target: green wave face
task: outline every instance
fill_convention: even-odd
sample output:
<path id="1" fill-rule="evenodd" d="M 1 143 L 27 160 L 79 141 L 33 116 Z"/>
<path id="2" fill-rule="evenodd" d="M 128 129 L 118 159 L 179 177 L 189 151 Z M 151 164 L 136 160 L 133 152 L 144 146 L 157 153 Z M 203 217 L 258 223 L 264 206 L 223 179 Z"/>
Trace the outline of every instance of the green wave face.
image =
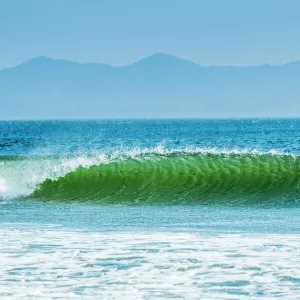
<path id="1" fill-rule="evenodd" d="M 135 158 L 111 162 L 107 164 L 94 165 L 88 168 L 79 168 L 55 180 L 47 179 L 36 189 L 30 197 L 47 200 L 64 201 L 87 201 L 103 203 L 156 204 L 165 203 L 223 204 L 233 205 L 248 204 L 277 204 L 296 203 L 300 198 L 300 158 L 291 156 L 242 154 L 214 154 L 172 153 L 170 154 L 153 154 L 145 155 Z"/>

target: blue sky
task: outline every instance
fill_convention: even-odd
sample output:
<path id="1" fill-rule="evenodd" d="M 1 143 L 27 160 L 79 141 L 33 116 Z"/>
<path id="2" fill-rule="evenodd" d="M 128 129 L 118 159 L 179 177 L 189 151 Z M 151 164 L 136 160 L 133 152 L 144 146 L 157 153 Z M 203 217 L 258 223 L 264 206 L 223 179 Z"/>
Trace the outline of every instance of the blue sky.
<path id="1" fill-rule="evenodd" d="M 16 65 L 26 60 L 40 55 L 83 62 L 98 62 L 116 65 L 125 65 L 157 52 L 167 53 L 187 59 L 202 65 L 254 65 L 266 63 L 279 64 L 300 59 L 300 0 L 294 0 L 139 0 L 0 0 L 0 68 Z"/>

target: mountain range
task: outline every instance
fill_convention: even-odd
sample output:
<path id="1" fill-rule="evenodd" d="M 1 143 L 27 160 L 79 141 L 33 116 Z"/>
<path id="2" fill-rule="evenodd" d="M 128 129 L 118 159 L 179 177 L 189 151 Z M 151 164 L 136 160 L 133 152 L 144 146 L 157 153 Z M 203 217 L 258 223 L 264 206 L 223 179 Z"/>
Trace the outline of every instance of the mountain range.
<path id="1" fill-rule="evenodd" d="M 92 63 L 80 63 L 63 60 L 56 60 L 45 57 L 38 57 L 12 68 L 7 68 L 0 71 L 0 119 L 30 119 L 91 118 L 185 118 L 190 117 L 201 118 L 260 117 L 300 117 L 300 61 L 275 66 L 267 65 L 239 67 L 229 66 L 217 66 L 203 67 L 186 60 L 165 54 L 155 54 L 130 65 L 121 67 Z"/>

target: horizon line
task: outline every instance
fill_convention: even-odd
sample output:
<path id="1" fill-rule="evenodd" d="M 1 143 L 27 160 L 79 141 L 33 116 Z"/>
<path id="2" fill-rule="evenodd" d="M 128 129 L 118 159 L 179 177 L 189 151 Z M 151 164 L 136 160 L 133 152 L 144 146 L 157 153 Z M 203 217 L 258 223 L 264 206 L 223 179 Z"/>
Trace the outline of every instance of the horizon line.
<path id="1" fill-rule="evenodd" d="M 277 119 L 284 120 L 296 120 L 300 119 L 300 116 L 288 116 L 258 117 L 242 116 L 240 117 L 114 117 L 106 118 L 108 117 L 102 118 L 55 118 L 33 119 L 28 118 L 20 119 L 0 119 L 0 122 L 24 122 L 29 121 L 27 122 L 54 121 L 130 121 L 128 120 L 135 121 L 161 121 L 176 120 L 180 121 L 191 120 L 201 120 L 205 121 L 206 120 L 210 121 L 217 120 L 279 120 Z"/>

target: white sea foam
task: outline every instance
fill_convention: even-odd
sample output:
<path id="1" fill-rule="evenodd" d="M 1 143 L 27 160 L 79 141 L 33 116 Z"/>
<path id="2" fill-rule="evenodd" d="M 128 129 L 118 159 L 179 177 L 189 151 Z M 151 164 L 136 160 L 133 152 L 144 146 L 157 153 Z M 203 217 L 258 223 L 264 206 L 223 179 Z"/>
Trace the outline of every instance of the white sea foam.
<path id="1" fill-rule="evenodd" d="M 295 299 L 299 296 L 300 268 L 300 236 L 295 234 L 212 234 L 168 232 L 87 232 L 44 229 L 25 229 L 1 228 L 0 293 L 1 299 L 96 299 L 151 299 L 155 298 L 222 299 L 255 299 L 261 297 L 265 299 L 273 299 L 279 296 L 285 299 Z"/>

